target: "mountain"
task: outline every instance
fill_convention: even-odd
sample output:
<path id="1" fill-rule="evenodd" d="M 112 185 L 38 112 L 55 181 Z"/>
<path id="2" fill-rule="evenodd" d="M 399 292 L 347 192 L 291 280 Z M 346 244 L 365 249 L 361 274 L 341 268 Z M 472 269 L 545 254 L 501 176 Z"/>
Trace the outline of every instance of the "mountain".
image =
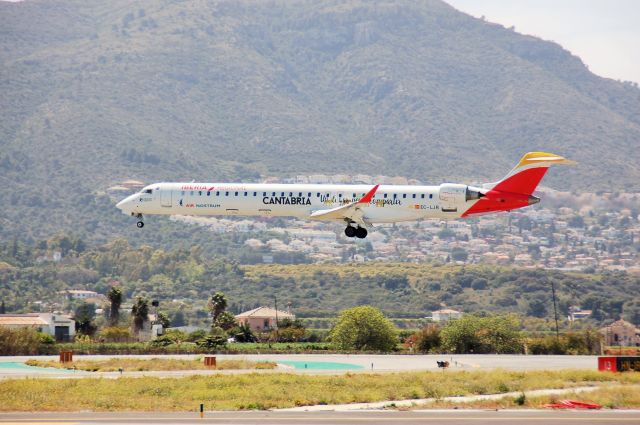
<path id="1" fill-rule="evenodd" d="M 546 150 L 578 160 L 581 165 L 552 172 L 545 184 L 565 190 L 640 191 L 640 91 L 636 85 L 597 77 L 575 56 L 558 45 L 465 15 L 439 0 L 317 1 L 125 1 L 35 0 L 0 4 L 0 208 L 0 233 L 25 237 L 73 227 L 104 236 L 118 230 L 119 213 L 101 191 L 129 177 L 148 182 L 168 180 L 259 180 L 261 175 L 290 175 L 322 172 L 402 175 L 437 184 L 443 181 L 490 181 L 502 176 L 526 150 Z"/>

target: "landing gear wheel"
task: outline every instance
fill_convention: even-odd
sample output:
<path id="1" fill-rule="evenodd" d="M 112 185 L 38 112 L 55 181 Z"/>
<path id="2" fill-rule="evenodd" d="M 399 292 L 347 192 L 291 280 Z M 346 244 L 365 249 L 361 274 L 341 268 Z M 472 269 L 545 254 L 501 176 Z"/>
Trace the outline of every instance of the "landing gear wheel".
<path id="1" fill-rule="evenodd" d="M 356 228 L 355 228 L 351 226 L 347 226 L 345 229 L 345 235 L 350 238 L 356 236 L 357 232 Z"/>
<path id="2" fill-rule="evenodd" d="M 137 227 L 140 228 L 144 227 L 144 223 L 142 221 L 138 221 L 137 223 Z"/>
<path id="3" fill-rule="evenodd" d="M 366 238 L 366 237 L 368 233 L 366 229 L 362 227 L 358 227 L 356 230 L 355 235 L 357 238 L 362 239 Z"/>

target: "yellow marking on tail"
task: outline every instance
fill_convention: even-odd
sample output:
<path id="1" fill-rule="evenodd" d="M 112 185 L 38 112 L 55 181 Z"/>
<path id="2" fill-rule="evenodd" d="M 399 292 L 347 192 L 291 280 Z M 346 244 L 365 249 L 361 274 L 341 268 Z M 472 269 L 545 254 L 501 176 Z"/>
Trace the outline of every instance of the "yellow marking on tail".
<path id="1" fill-rule="evenodd" d="M 529 165 L 541 163 L 566 164 L 575 164 L 576 162 L 555 154 L 546 152 L 529 152 L 524 155 L 521 159 L 517 166 L 518 168 Z"/>

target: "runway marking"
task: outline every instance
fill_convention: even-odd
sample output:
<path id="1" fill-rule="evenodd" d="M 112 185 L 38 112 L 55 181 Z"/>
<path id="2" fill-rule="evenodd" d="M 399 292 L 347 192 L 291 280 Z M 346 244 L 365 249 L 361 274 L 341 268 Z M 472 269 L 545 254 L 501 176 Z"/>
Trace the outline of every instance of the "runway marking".
<path id="1" fill-rule="evenodd" d="M 534 417 L 493 417 L 489 416 L 483 417 L 450 416 L 392 417 L 379 417 L 373 416 L 365 417 L 334 416 L 323 418 L 318 418 L 301 416 L 297 417 L 237 417 L 205 416 L 204 422 L 215 421 L 246 422 L 258 420 L 265 422 L 290 422 L 294 421 L 305 422 L 334 422 L 338 421 L 353 422 L 368 422 L 375 421 L 396 422 L 469 421 L 498 421 L 502 422 L 511 421 L 536 421 L 547 420 L 571 422 L 629 422 L 638 423 L 638 417 L 627 417 L 623 418 L 617 417 L 561 417 L 553 416 L 549 417 L 545 415 Z M 121 422 L 152 423 L 159 421 L 200 422 L 204 420 L 197 417 L 157 417 L 151 418 L 129 417 L 110 418 L 106 417 L 103 418 L 80 418 L 71 420 L 67 418 L 51 419 L 40 419 L 38 423 L 28 419 L 13 419 L 9 421 L 0 420 L 3 425 L 22 425 L 26 423 L 37 425 L 48 425 L 52 424 L 65 425 L 77 425 L 81 423 L 117 423 Z"/>

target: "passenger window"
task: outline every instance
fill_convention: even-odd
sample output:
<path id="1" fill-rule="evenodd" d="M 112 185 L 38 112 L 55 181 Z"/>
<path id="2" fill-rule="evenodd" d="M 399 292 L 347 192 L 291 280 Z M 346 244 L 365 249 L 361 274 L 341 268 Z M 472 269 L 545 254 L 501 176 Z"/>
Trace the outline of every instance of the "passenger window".
<path id="1" fill-rule="evenodd" d="M 245 197 L 248 196 L 248 192 L 244 192 L 244 195 Z"/>
<path id="2" fill-rule="evenodd" d="M 339 198 L 342 198 L 343 196 L 343 195 L 341 192 L 339 195 Z"/>
<path id="3" fill-rule="evenodd" d="M 236 191 L 234 196 L 238 196 L 238 191 L 237 193 Z"/>
<path id="4" fill-rule="evenodd" d="M 285 192 L 281 192 L 281 197 L 284 197 L 285 196 Z"/>
<path id="5" fill-rule="evenodd" d="M 300 192 L 298 196 L 301 197 L 302 197 L 302 192 Z"/>
<path id="6" fill-rule="evenodd" d="M 225 196 L 229 196 L 229 192 L 227 192 L 229 191 L 225 192 Z"/>
<path id="7" fill-rule="evenodd" d="M 293 193 L 291 191 L 289 194 L 289 197 L 293 197 Z"/>
<path id="8" fill-rule="evenodd" d="M 404 194 L 403 195 L 403 199 L 406 199 L 406 196 L 408 195 Z"/>
<path id="9" fill-rule="evenodd" d="M 356 198 L 356 194 L 354 193 L 353 192 L 352 198 L 355 199 Z"/>
<path id="10" fill-rule="evenodd" d="M 312 195 L 312 193 L 309 192 L 308 195 L 309 199 Z"/>
<path id="11" fill-rule="evenodd" d="M 256 197 L 257 196 L 257 192 L 253 192 L 253 196 Z"/>
<path id="12" fill-rule="evenodd" d="M 412 196 L 414 200 L 416 198 L 416 194 L 414 194 Z"/>
<path id="13" fill-rule="evenodd" d="M 317 193 L 317 197 L 320 197 L 320 193 Z"/>
<path id="14" fill-rule="evenodd" d="M 202 196 L 202 191 L 199 191 L 199 196 Z"/>
<path id="15" fill-rule="evenodd" d="M 263 197 L 266 197 L 267 195 L 267 193 L 265 192 L 263 192 Z"/>
<path id="16" fill-rule="evenodd" d="M 215 195 L 216 197 L 220 195 L 220 192 L 218 191 L 216 191 Z"/>
<path id="17" fill-rule="evenodd" d="M 429 199 L 432 199 L 433 198 L 433 194 L 429 194 Z"/>
<path id="18" fill-rule="evenodd" d="M 207 196 L 210 196 L 211 194 L 211 192 L 209 191 L 207 191 Z"/>
<path id="19" fill-rule="evenodd" d="M 384 196 L 385 199 L 389 196 L 385 193 Z"/>
<path id="20" fill-rule="evenodd" d="M 393 194 L 393 199 L 396 200 L 397 198 L 397 194 Z"/>
<path id="21" fill-rule="evenodd" d="M 424 199 L 425 198 L 425 194 L 421 194 L 421 198 Z"/>
<path id="22" fill-rule="evenodd" d="M 276 192 L 274 192 L 273 191 L 272 196 L 276 196 Z"/>

